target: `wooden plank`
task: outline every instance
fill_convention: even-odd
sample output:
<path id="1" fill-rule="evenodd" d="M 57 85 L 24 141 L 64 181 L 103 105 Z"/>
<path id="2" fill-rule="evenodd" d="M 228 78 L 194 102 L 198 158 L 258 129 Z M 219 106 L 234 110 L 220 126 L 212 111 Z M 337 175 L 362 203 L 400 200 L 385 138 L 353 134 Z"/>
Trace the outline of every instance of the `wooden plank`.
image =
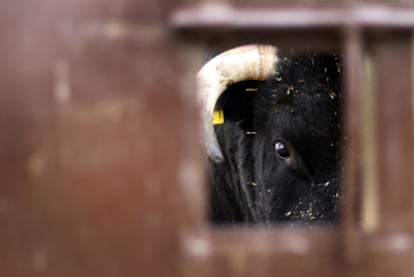
<path id="1" fill-rule="evenodd" d="M 194 218 L 201 218 L 202 205 L 189 210 L 187 200 L 199 202 L 192 186 L 202 181 L 200 152 L 198 146 L 194 100 L 191 95 L 185 95 L 181 88 L 192 85 L 176 77 L 185 77 L 189 64 L 180 53 L 185 53 L 185 49 L 169 39 L 166 33 L 149 36 L 123 30 L 129 23 L 116 18 L 116 12 L 104 10 L 114 1 L 76 1 L 69 4 L 65 1 L 33 3 L 26 5 L 1 2 L 0 10 L 11 12 L 1 19 L 2 57 L 0 82 L 2 89 L 0 95 L 0 126 L 2 130 L 0 146 L 2 172 L 0 178 L 0 276 L 179 276 L 181 251 L 179 228 L 191 228 Z M 140 2 L 135 2 L 135 9 L 146 11 L 153 21 L 140 27 L 145 35 L 162 28 L 157 9 L 150 9 Z M 151 1 L 154 7 L 161 6 L 161 2 Z"/>
<path id="2" fill-rule="evenodd" d="M 298 29 L 305 29 L 310 30 L 320 28 L 336 28 L 348 26 L 356 26 L 368 28 L 414 28 L 414 13 L 412 9 L 380 6 L 367 6 L 361 5 L 342 7 L 326 8 L 311 8 L 292 4 L 290 7 L 280 8 L 262 7 L 244 8 L 217 3 L 219 4 L 206 4 L 178 10 L 171 15 L 170 21 L 172 26 L 179 30 L 188 30 L 221 29 L 225 28 L 229 30 L 258 29 L 264 30 L 269 29 L 275 30 Z"/>
<path id="3" fill-rule="evenodd" d="M 361 158 L 362 149 L 361 145 L 365 120 L 361 120 L 365 114 L 362 109 L 364 104 L 363 89 L 364 76 L 363 67 L 364 54 L 362 33 L 360 27 L 346 29 L 344 50 L 345 54 L 345 84 L 344 82 L 345 96 L 344 102 L 345 116 L 344 120 L 345 124 L 345 138 L 346 150 L 344 154 L 344 180 L 342 190 L 343 196 L 342 200 L 341 225 L 341 231 L 343 235 L 342 245 L 345 259 L 350 264 L 355 263 L 360 259 L 361 251 L 360 239 L 361 235 L 359 225 L 359 214 L 362 212 L 358 209 L 361 199 L 357 196 L 361 194 L 361 186 L 363 185 L 361 181 L 361 171 L 363 164 Z"/>
<path id="4" fill-rule="evenodd" d="M 412 108 L 411 104 L 412 90 L 411 38 L 410 33 L 398 32 L 379 34 L 372 39 L 371 43 L 373 63 L 374 90 L 376 94 L 378 106 L 377 111 L 377 145 L 379 176 L 379 195 L 380 203 L 379 208 L 381 232 L 411 232 L 412 224 L 412 215 L 410 210 L 412 206 L 412 155 L 406 153 L 412 153 Z"/>
<path id="5" fill-rule="evenodd" d="M 351 264 L 343 258 L 341 237 L 339 232 L 333 232 L 322 228 L 316 231 L 297 228 L 288 228 L 279 226 L 279 228 L 224 229 L 216 229 L 196 235 L 188 236 L 184 239 L 185 260 L 184 267 L 184 276 L 190 276 L 199 275 L 204 277 L 211 276 L 253 276 L 268 277 L 282 274 L 287 277 L 292 276 L 351 276 L 379 276 L 384 277 L 392 275 L 401 276 L 413 276 L 410 267 L 411 236 L 363 236 L 361 240 L 361 254 L 359 259 Z"/>

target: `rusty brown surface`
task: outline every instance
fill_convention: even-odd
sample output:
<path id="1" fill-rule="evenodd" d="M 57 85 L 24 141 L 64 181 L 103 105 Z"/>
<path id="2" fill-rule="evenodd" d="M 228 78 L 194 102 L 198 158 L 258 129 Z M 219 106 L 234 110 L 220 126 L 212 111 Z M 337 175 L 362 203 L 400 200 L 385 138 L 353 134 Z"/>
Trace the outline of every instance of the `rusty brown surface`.
<path id="1" fill-rule="evenodd" d="M 348 0 L 334 0 L 336 1 L 328 0 L 280 0 L 276 1 L 268 0 L 259 0 L 255 1 L 245 0 L 227 0 L 226 2 L 233 3 L 231 4 L 246 7 L 259 7 L 257 6 L 267 7 L 272 6 L 278 8 L 297 6 L 308 8 L 333 7 L 342 7 L 352 5 L 358 6 L 359 5 L 379 5 L 391 7 L 412 7 L 413 3 L 412 0 Z"/>
<path id="2" fill-rule="evenodd" d="M 344 120 L 345 126 L 344 142 L 346 145 L 346 150 L 344 154 L 344 178 L 342 192 L 341 218 L 340 232 L 343 234 L 341 247 L 344 253 L 344 259 L 350 264 L 357 262 L 361 257 L 361 247 L 360 242 L 361 238 L 358 215 L 362 212 L 358 209 L 361 199 L 358 195 L 362 192 L 361 188 L 362 184 L 361 180 L 361 167 L 364 161 L 361 159 L 363 151 L 362 140 L 363 131 L 366 127 L 361 119 L 363 114 L 363 87 L 364 79 L 363 70 L 364 50 L 362 32 L 360 28 L 351 27 L 345 30 L 344 35 L 344 47 L 345 67 L 344 90 L 345 88 L 344 101 L 345 116 Z"/>
<path id="3" fill-rule="evenodd" d="M 180 250 L 178 228 L 191 224 L 190 213 L 198 213 L 201 209 L 187 209 L 183 194 L 192 184 L 201 182 L 197 143 L 196 136 L 193 101 L 182 93 L 182 87 L 190 85 L 179 81 L 189 63 L 183 59 L 177 43 L 171 41 L 163 31 L 158 13 L 162 5 L 156 1 L 128 3 L 152 20 L 151 24 L 131 28 L 131 22 L 120 21 L 121 12 L 112 10 L 113 1 L 97 2 L 91 1 L 35 3 L 27 1 L 27 5 L 1 2 L 0 9 L 5 15 L 1 20 L 2 47 L 0 113 L 2 134 L 0 140 L 1 165 L 0 206 L 0 276 L 177 276 L 179 271 Z"/>
<path id="4" fill-rule="evenodd" d="M 402 236 L 362 236 L 360 247 L 362 251 L 359 259 L 351 263 L 343 258 L 341 237 L 337 233 L 322 229 L 315 231 L 311 231 L 303 229 L 288 229 L 283 227 L 274 229 L 226 230 L 215 230 L 211 234 L 186 237 L 184 249 L 188 256 L 184 276 L 276 276 L 281 273 L 285 276 L 373 276 L 413 276 L 410 269 L 411 249 L 409 243 L 410 237 Z"/>
<path id="5" fill-rule="evenodd" d="M 296 29 L 301 28 L 309 29 L 334 28 L 349 26 L 384 28 L 396 27 L 401 28 L 413 28 L 414 22 L 413 11 L 403 7 L 389 7 L 384 5 L 374 6 L 369 6 L 361 5 L 341 7 L 331 7 L 327 6 L 312 8 L 294 5 L 283 8 L 273 9 L 268 6 L 264 7 L 257 5 L 253 7 L 245 7 L 226 5 L 222 3 L 214 4 L 202 4 L 195 6 L 180 9 L 173 13 L 170 19 L 171 23 L 175 28 L 180 29 L 198 30 L 216 28 L 225 28 L 230 30 L 251 29 Z"/>
<path id="6" fill-rule="evenodd" d="M 409 41 L 406 34 L 373 36 L 372 48 L 378 67 L 377 75 L 379 103 L 384 110 L 379 119 L 379 152 L 390 158 L 377 163 L 381 173 L 380 193 L 381 209 L 380 228 L 376 234 L 359 234 L 358 258 L 351 265 L 344 258 L 344 237 L 342 231 L 316 231 L 285 229 L 218 230 L 210 228 L 206 222 L 203 158 L 197 137 L 197 118 L 191 78 L 200 62 L 201 49 L 192 43 L 182 43 L 171 34 L 167 22 L 173 9 L 184 6 L 187 1 L 79 1 L 4 1 L 0 3 L 0 28 L 2 61 L 0 65 L 0 126 L 3 131 L 0 140 L 0 276 L 273 276 L 282 274 L 288 276 L 413 276 L 409 267 L 412 259 L 411 214 L 411 119 L 409 70 L 399 72 L 410 67 Z M 298 37 L 304 40 L 334 39 L 344 30 L 313 33 Z M 305 6 L 342 5 L 343 1 L 298 1 L 293 2 Z M 244 33 L 235 32 L 209 41 L 230 44 Z M 242 7 L 269 4 L 268 1 L 233 1 Z M 391 82 L 382 77 L 401 72 Z M 264 40 L 263 34 L 259 36 L 252 35 L 243 41 L 255 39 Z M 280 32 L 271 41 L 282 39 L 286 33 Z M 356 223 L 351 220 L 348 225 L 353 232 Z M 407 6 L 407 1 L 399 1 L 398 7 Z"/>
<path id="7" fill-rule="evenodd" d="M 379 197 L 379 212 L 380 216 L 379 221 L 381 232 L 406 232 L 412 229 L 412 215 L 410 209 L 412 205 L 412 197 L 411 193 L 412 185 L 411 173 L 412 169 L 412 155 L 406 155 L 412 152 L 412 123 L 411 90 L 412 86 L 411 41 L 410 33 L 393 32 L 374 36 L 371 42 L 373 61 L 374 90 L 377 96 L 378 109 L 377 118 L 378 161 L 379 183 L 380 192 Z"/>

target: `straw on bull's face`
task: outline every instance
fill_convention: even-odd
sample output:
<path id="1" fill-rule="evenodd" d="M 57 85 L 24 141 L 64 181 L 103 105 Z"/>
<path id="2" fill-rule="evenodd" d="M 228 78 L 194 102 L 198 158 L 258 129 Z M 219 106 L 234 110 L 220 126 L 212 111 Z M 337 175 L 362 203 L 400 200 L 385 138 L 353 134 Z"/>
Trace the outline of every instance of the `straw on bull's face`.
<path id="1" fill-rule="evenodd" d="M 322 221 L 332 223 L 336 217 L 336 207 L 338 195 L 338 173 L 341 143 L 341 95 L 340 60 L 336 55 L 322 54 L 298 54 L 279 51 L 274 46 L 264 45 L 249 45 L 227 51 L 208 62 L 199 72 L 197 76 L 204 140 L 207 153 L 211 159 L 212 193 L 211 207 L 213 220 L 217 222 L 269 222 L 298 221 L 308 224 Z M 220 109 L 224 115 L 224 122 L 216 127 L 212 123 L 214 109 Z"/>

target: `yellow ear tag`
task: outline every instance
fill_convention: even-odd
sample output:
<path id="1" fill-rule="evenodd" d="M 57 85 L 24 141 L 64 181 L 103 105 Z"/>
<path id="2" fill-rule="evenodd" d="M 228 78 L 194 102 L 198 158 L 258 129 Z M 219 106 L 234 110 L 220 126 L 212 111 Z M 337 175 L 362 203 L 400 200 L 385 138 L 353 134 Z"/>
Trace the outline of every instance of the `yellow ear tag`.
<path id="1" fill-rule="evenodd" d="M 223 110 L 215 110 L 213 113 L 213 125 L 219 125 L 224 123 L 224 115 Z"/>

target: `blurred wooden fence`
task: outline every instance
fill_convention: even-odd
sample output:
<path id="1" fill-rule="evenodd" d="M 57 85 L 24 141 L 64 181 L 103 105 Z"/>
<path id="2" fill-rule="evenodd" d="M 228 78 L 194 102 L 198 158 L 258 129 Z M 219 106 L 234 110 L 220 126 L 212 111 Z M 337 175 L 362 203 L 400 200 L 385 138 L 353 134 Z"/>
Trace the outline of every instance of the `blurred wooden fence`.
<path id="1" fill-rule="evenodd" d="M 0 4 L 0 126 L 2 130 L 0 138 L 0 276 L 309 276 L 413 276 L 412 137 L 412 64 L 414 14 L 412 1 L 257 1 L 237 0 L 222 2 L 144 0 L 140 1 L 122 0 L 22 1 L 2 0 Z M 198 141 L 197 122 L 193 75 L 202 62 L 205 50 L 214 44 L 233 45 L 253 42 L 267 42 L 283 46 L 333 47 L 346 54 L 346 130 L 349 144 L 345 164 L 344 203 L 341 223 L 335 231 L 276 228 L 269 229 L 218 230 L 209 226 L 206 219 L 204 156 Z M 368 214 L 360 218 L 361 209 Z"/>

